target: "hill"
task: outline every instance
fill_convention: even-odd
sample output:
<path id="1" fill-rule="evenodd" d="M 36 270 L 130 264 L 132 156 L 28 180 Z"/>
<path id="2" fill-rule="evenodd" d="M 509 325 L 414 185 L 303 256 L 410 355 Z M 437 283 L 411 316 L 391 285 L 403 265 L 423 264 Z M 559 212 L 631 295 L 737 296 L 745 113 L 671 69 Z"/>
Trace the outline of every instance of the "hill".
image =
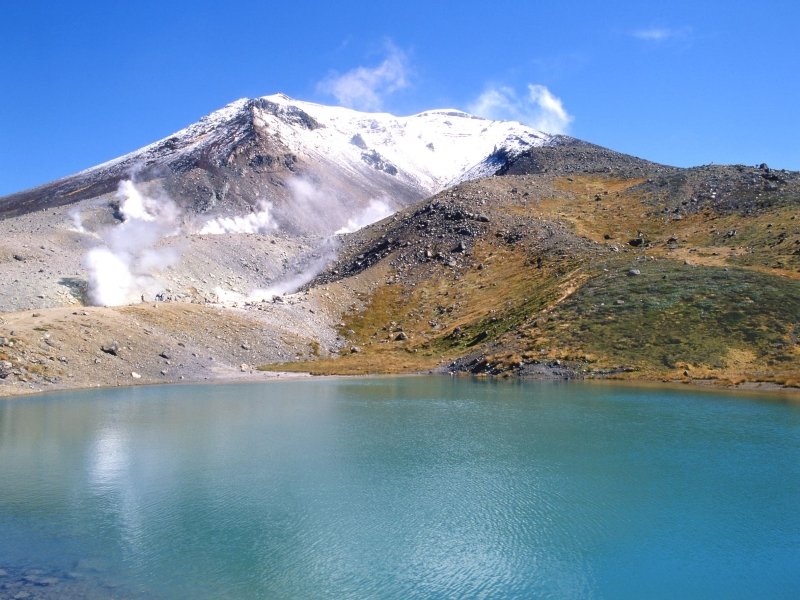
<path id="1" fill-rule="evenodd" d="M 479 374 L 513 374 L 562 378 L 611 376 L 626 379 L 705 380 L 734 384 L 769 382 L 797 387 L 800 373 L 800 178 L 797 173 L 771 171 L 768 167 L 716 166 L 682 169 L 655 166 L 605 150 L 577 143 L 532 150 L 505 169 L 505 175 L 459 185 L 352 236 L 337 263 L 316 281 L 330 285 L 362 279 L 372 282 L 360 308 L 347 314 L 340 331 L 348 342 L 340 358 L 279 367 L 323 373 L 407 372 L 428 369 Z"/>
<path id="2" fill-rule="evenodd" d="M 613 378 L 793 388 L 800 386 L 800 174 L 760 166 L 709 165 L 686 169 L 660 165 L 566 136 L 548 136 L 513 123 L 487 121 L 453 110 L 430 111 L 409 117 L 364 113 L 300 102 L 279 95 L 236 102 L 176 134 L 133 153 L 46 186 L 0 199 L 0 265 L 5 284 L 0 289 L 0 395 L 56 388 L 267 376 L 275 371 L 341 374 L 441 372 L 547 378 Z"/>

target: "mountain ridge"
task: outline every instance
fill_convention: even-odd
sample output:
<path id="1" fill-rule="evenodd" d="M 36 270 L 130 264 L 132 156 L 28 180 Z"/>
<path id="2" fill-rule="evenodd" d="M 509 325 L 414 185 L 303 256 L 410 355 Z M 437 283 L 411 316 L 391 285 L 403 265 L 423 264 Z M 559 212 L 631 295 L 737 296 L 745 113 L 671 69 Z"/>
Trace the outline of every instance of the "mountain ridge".
<path id="1" fill-rule="evenodd" d="M 281 93 L 257 98 L 237 100 L 178 131 L 134 151 L 50 183 L 0 198 L 0 216 L 20 215 L 33 210 L 83 201 L 112 193 L 120 181 L 130 178 L 142 182 L 156 181 L 183 206 L 197 213 L 218 212 L 232 214 L 256 206 L 260 200 L 286 201 L 285 182 L 298 174 L 330 187 L 332 192 L 362 204 L 371 197 L 388 193 L 401 206 L 420 199 L 443 188 L 469 171 L 471 177 L 488 175 L 495 164 L 486 160 L 500 148 L 512 156 L 531 146 L 547 144 L 552 137 L 518 123 L 486 120 L 455 109 L 428 110 L 403 118 L 384 113 L 362 113 L 348 109 L 294 100 Z M 339 172 L 349 171 L 344 179 Z"/>

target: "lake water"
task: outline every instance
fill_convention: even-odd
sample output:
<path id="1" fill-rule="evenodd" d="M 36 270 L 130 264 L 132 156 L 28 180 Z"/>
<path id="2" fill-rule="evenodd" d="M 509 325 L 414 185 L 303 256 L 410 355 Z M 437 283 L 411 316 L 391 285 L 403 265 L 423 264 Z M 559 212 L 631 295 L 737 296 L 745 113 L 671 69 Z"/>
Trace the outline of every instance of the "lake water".
<path id="1" fill-rule="evenodd" d="M 571 383 L 498 383 L 422 377 L 291 381 L 242 385 L 146 387 L 58 394 L 0 402 L 0 598 L 27 591 L 34 597 L 216 598 L 800 598 L 800 405 L 707 393 Z"/>

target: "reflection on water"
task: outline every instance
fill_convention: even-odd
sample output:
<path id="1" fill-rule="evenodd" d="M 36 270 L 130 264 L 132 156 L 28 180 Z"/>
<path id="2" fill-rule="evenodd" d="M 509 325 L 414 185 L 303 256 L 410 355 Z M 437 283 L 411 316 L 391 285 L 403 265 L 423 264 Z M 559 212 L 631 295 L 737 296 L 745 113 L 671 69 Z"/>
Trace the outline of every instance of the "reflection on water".
<path id="1" fill-rule="evenodd" d="M 61 394 L 0 404 L 0 598 L 24 591 L 43 597 L 341 598 L 352 597 L 789 597 L 800 590 L 800 407 L 706 394 L 569 384 L 499 384 L 442 378 L 383 378 L 366 380 L 322 380 L 251 385 L 158 387 Z"/>

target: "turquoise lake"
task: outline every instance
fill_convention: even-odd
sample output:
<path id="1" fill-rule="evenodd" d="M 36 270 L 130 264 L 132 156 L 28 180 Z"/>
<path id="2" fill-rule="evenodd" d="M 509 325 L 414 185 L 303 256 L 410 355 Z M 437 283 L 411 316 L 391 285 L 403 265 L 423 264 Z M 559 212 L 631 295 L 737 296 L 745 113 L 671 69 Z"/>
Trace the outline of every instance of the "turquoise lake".
<path id="1" fill-rule="evenodd" d="M 441 377 L 396 378 L 307 380 L 234 385 L 144 387 L 55 394 L 0 402 L 0 598 L 23 592 L 45 598 L 800 598 L 800 405 L 768 399 L 678 390 L 569 383 L 493 383 Z"/>

